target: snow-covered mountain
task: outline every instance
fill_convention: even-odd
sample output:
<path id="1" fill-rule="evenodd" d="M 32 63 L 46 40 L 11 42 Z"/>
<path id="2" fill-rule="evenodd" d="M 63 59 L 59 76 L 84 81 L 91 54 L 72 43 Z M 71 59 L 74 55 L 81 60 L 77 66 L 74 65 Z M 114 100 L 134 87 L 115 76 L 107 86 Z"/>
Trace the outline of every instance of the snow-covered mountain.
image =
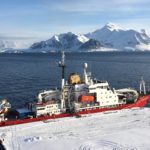
<path id="1" fill-rule="evenodd" d="M 106 51 L 114 50 L 123 51 L 146 50 L 150 50 L 150 38 L 148 34 L 147 34 L 145 30 L 142 30 L 139 32 L 135 30 L 131 29 L 125 29 L 117 25 L 112 23 L 108 23 L 103 27 L 102 28 L 90 33 L 83 35 L 79 34 L 75 34 L 70 32 L 63 34 L 58 35 L 54 35 L 53 37 L 48 40 L 35 43 L 31 46 L 31 51 L 57 51 L 62 50 L 71 51 L 75 50 L 76 51 L 100 51 L 104 50 L 102 51 L 108 50 Z"/>
<path id="2" fill-rule="evenodd" d="M 70 51 L 75 50 L 79 50 L 80 46 L 89 40 L 86 36 L 80 34 L 76 34 L 69 32 L 68 33 L 60 34 L 59 35 L 55 35 L 51 38 L 45 41 L 38 42 L 33 44 L 30 48 L 33 50 L 31 51 L 41 51 L 39 50 L 48 51 L 58 51 L 64 49 L 62 50 Z"/>
<path id="3" fill-rule="evenodd" d="M 1 40 L 0 38 L 0 52 L 12 49 L 22 49 L 27 48 L 29 49 L 25 52 L 48 52 L 64 50 L 67 51 L 110 51 L 114 50 L 121 51 L 140 51 L 149 50 L 150 52 L 150 37 L 146 32 L 144 29 L 139 32 L 135 30 L 131 29 L 126 29 L 112 23 L 108 23 L 103 27 L 93 32 L 84 35 L 82 34 L 78 34 L 72 33 L 70 32 L 52 36 L 51 38 L 47 40 L 34 43 L 30 41 L 18 40 L 19 41 L 13 40 Z"/>
<path id="4" fill-rule="evenodd" d="M 117 25 L 112 23 L 108 23 L 102 28 L 95 31 L 91 33 L 86 34 L 87 37 L 90 38 L 95 39 L 103 43 L 103 46 L 106 47 L 119 50 L 150 50 L 150 38 L 146 32 L 145 30 L 141 30 L 141 32 L 135 31 L 137 30 L 129 29 L 125 29 Z"/>

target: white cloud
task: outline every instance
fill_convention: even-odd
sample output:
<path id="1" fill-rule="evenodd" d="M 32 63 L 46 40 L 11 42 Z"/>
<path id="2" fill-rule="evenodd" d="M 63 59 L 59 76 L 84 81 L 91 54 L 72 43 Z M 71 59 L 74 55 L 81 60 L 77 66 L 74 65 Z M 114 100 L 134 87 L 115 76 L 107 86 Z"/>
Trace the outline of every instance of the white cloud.
<path id="1" fill-rule="evenodd" d="M 105 11 L 106 13 L 110 11 L 115 11 L 113 12 L 121 11 L 119 12 L 123 11 L 121 12 L 127 11 L 125 12 L 132 11 L 137 11 L 141 9 L 141 5 L 145 5 L 150 4 L 150 2 L 147 0 L 81 0 L 77 0 L 73 1 L 72 0 L 68 1 L 63 1 L 59 3 L 55 3 L 51 6 L 53 6 L 53 9 L 66 12 L 92 12 L 100 12 Z"/>
<path id="2" fill-rule="evenodd" d="M 134 29 L 140 31 L 142 29 L 146 29 L 146 32 L 150 34 L 150 23 L 148 18 L 134 18 L 136 19 L 131 18 L 133 19 L 121 20 L 118 22 L 122 24 L 122 26 L 124 26 L 125 28 Z"/>
<path id="3" fill-rule="evenodd" d="M 56 1 L 50 0 L 44 0 L 38 4 L 32 5 L 33 9 L 29 4 L 30 7 L 26 7 L 22 9 L 24 7 L 20 7 L 15 10 L 6 10 L 2 13 L 0 9 L 0 20 L 1 31 L 7 32 L 7 36 L 0 36 L 4 38 L 20 39 L 25 40 L 25 38 L 31 38 L 38 37 L 35 39 L 44 39 L 48 38 L 54 34 L 57 34 L 69 31 L 79 33 L 84 33 L 91 32 L 102 27 L 105 23 L 109 22 L 120 23 L 124 26 L 130 28 L 134 28 L 138 30 L 145 28 L 149 33 L 150 20 L 149 22 L 150 14 L 150 10 L 149 8 L 150 4 L 150 0 L 54 0 Z M 8 36 L 13 34 L 13 37 Z"/>

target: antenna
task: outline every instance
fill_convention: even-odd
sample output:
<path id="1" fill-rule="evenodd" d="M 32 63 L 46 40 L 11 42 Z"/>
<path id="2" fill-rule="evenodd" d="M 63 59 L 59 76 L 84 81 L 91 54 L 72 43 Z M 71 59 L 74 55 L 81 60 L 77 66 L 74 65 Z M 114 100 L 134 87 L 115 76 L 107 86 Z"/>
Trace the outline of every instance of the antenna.
<path id="1" fill-rule="evenodd" d="M 88 77 L 87 72 L 88 64 L 86 63 L 83 64 L 84 72 L 84 81 L 87 85 L 88 83 Z"/>
<path id="2" fill-rule="evenodd" d="M 83 64 L 84 71 L 83 78 L 84 78 L 84 82 L 89 85 L 93 83 L 93 82 L 91 78 L 91 72 L 87 72 L 88 64 L 86 63 Z"/>
<path id="3" fill-rule="evenodd" d="M 143 78 L 143 77 L 142 75 L 140 82 L 140 94 L 144 93 L 142 94 L 146 95 L 146 91 L 145 82 Z"/>

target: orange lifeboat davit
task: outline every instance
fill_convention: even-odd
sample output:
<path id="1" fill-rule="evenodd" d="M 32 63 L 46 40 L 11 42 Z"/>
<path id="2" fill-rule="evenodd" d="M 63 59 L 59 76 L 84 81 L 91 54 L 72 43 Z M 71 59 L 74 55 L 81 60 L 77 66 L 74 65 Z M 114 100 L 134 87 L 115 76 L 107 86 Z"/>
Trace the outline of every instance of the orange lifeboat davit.
<path id="1" fill-rule="evenodd" d="M 79 98 L 79 102 L 85 103 L 90 102 L 94 102 L 94 96 L 90 95 L 81 95 Z"/>

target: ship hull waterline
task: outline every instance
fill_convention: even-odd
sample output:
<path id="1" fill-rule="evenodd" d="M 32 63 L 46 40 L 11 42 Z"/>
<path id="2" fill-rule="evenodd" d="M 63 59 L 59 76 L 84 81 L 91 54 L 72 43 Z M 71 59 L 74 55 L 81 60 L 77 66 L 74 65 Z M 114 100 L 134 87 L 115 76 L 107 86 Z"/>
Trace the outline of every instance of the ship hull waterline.
<path id="1" fill-rule="evenodd" d="M 115 107 L 107 108 L 109 107 L 105 108 L 101 108 L 87 109 L 76 112 L 72 114 L 73 113 L 66 113 L 55 115 L 50 116 L 46 115 L 48 116 L 43 116 L 35 118 L 23 119 L 12 120 L 8 120 L 0 122 L 0 127 L 6 126 L 17 125 L 21 124 L 34 122 L 41 121 L 45 121 L 50 119 L 54 119 L 67 117 L 80 116 L 93 113 L 97 113 L 101 112 L 117 110 L 126 109 L 135 108 L 133 107 L 138 107 L 140 108 L 145 106 L 150 99 L 150 94 L 148 95 L 139 97 L 137 101 L 135 103 L 129 104 L 122 104 Z"/>

